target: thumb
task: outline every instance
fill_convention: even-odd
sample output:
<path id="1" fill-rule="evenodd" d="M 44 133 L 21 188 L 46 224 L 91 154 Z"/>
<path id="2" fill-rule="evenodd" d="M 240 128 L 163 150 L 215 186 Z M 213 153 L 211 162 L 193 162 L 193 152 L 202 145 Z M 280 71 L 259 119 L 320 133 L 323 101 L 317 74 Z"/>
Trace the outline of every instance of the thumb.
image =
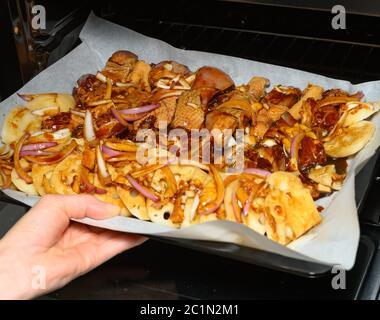
<path id="1" fill-rule="evenodd" d="M 70 218 L 79 219 L 86 217 L 97 219 L 104 219 L 112 217 L 119 214 L 121 208 L 104 202 L 91 195 L 46 195 L 14 226 L 6 236 L 7 238 L 12 237 L 13 233 L 17 234 L 18 231 L 29 232 L 39 235 L 39 238 L 45 239 L 45 242 L 54 241 L 64 232 L 70 223 Z"/>

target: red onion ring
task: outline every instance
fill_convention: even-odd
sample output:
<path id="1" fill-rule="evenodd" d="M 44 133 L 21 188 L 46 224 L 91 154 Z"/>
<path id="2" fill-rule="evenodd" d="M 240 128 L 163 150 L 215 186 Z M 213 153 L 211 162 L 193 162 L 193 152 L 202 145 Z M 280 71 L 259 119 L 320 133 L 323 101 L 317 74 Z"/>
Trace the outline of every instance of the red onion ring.
<path id="1" fill-rule="evenodd" d="M 290 151 L 290 157 L 295 160 L 298 161 L 298 152 L 300 144 L 300 143 L 305 135 L 302 131 L 301 133 L 298 134 L 292 139 Z"/>
<path id="2" fill-rule="evenodd" d="M 133 121 L 131 122 L 141 119 L 146 116 L 146 113 L 140 113 L 142 114 L 130 115 L 124 115 L 123 113 L 122 118 L 127 121 Z"/>
<path id="3" fill-rule="evenodd" d="M 20 151 L 20 157 L 31 156 L 46 156 L 55 154 L 54 152 L 50 152 L 39 150 L 26 150 L 24 151 Z"/>
<path id="4" fill-rule="evenodd" d="M 236 192 L 233 192 L 232 195 L 232 200 L 231 198 L 232 204 L 233 212 L 236 220 L 239 222 L 241 222 L 241 219 L 240 214 L 237 210 L 238 206 L 239 208 L 238 201 L 236 196 Z"/>
<path id="5" fill-rule="evenodd" d="M 113 108 L 111 108 L 111 112 L 114 117 L 118 122 L 124 126 L 128 126 L 128 122 L 123 118 L 119 111 Z"/>
<path id="6" fill-rule="evenodd" d="M 114 157 L 119 156 L 125 154 L 122 152 L 116 151 L 110 148 L 104 144 L 102 146 L 102 152 L 107 155 L 111 157 Z"/>
<path id="7" fill-rule="evenodd" d="M 105 194 L 108 192 L 104 189 L 96 187 L 95 192 L 97 194 Z"/>
<path id="8" fill-rule="evenodd" d="M 133 187 L 139 192 L 146 197 L 150 199 L 155 202 L 159 201 L 160 199 L 160 198 L 152 193 L 144 187 L 141 185 L 133 178 L 129 175 L 127 173 L 126 178 Z"/>
<path id="9" fill-rule="evenodd" d="M 120 113 L 129 115 L 133 114 L 137 114 L 151 111 L 161 106 L 160 105 L 159 103 L 155 104 L 147 105 L 143 106 L 134 108 L 118 110 Z"/>
<path id="10" fill-rule="evenodd" d="M 56 146 L 59 143 L 55 142 L 41 142 L 43 143 L 38 143 L 25 145 L 21 148 L 21 152 L 26 151 L 36 151 L 52 147 Z"/>
<path id="11" fill-rule="evenodd" d="M 248 198 L 243 208 L 242 214 L 245 216 L 249 215 L 248 214 L 249 208 L 251 204 L 253 199 L 253 195 L 255 194 L 255 190 L 252 190 L 248 197 Z"/>

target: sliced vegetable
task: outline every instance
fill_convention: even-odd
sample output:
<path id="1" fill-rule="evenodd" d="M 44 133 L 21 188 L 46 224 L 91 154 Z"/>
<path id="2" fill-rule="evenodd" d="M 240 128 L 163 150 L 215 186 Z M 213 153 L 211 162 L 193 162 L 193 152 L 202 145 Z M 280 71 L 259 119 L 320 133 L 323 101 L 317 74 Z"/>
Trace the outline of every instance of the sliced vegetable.
<path id="1" fill-rule="evenodd" d="M 112 181 L 108 171 L 104 160 L 103 157 L 100 146 L 98 146 L 100 145 L 96 146 L 96 156 L 98 168 L 98 175 L 99 179 L 102 184 L 103 185 L 108 186 L 112 185 Z"/>
<path id="2" fill-rule="evenodd" d="M 59 143 L 55 142 L 44 142 L 40 143 L 37 143 L 24 145 L 21 149 L 21 153 L 23 151 L 34 151 L 41 150 L 52 147 L 56 146 Z"/>
<path id="3" fill-rule="evenodd" d="M 160 104 L 158 103 L 156 104 L 152 104 L 139 107 L 126 109 L 118 110 L 121 113 L 126 115 L 130 115 L 142 113 L 148 112 L 156 109 L 160 107 Z"/>
<path id="4" fill-rule="evenodd" d="M 137 170 L 132 173 L 131 174 L 132 177 L 135 178 L 146 176 L 148 174 L 164 167 L 167 166 L 167 163 L 160 163 L 158 164 L 148 165 L 141 168 Z"/>
<path id="5" fill-rule="evenodd" d="M 121 151 L 134 152 L 138 150 L 138 146 L 134 143 L 129 141 L 125 141 L 122 143 L 114 142 L 110 142 L 108 141 L 104 144 L 108 147 L 115 150 Z"/>
<path id="6" fill-rule="evenodd" d="M 306 133 L 302 132 L 298 134 L 292 139 L 290 151 L 290 157 L 293 164 L 293 166 L 297 167 L 298 159 L 298 153 L 300 145 L 301 142 L 305 135 L 305 134 Z"/>
<path id="7" fill-rule="evenodd" d="M 90 142 L 94 141 L 96 138 L 93 122 L 93 119 L 92 114 L 88 109 L 86 112 L 84 124 L 84 136 L 87 141 Z"/>
<path id="8" fill-rule="evenodd" d="M 111 112 L 114 117 L 118 122 L 124 126 L 128 126 L 128 124 L 127 120 L 124 119 L 121 113 L 117 110 L 113 108 L 111 108 Z"/>
<path id="9" fill-rule="evenodd" d="M 136 153 L 128 152 L 124 152 L 123 155 L 112 157 L 106 160 L 107 162 L 111 162 L 111 163 L 115 162 L 128 161 L 135 161 L 136 159 Z"/>
<path id="10" fill-rule="evenodd" d="M 39 156 L 35 157 L 29 156 L 25 156 L 25 159 L 33 163 L 41 164 L 41 165 L 58 163 L 64 159 L 68 156 L 75 150 L 78 145 L 76 141 L 72 140 L 69 144 L 64 147 L 61 151 L 49 156 Z"/>
<path id="11" fill-rule="evenodd" d="M 91 107 L 93 106 L 96 106 L 104 104 L 107 104 L 112 102 L 112 100 L 108 99 L 107 100 L 103 99 L 104 100 L 92 101 L 86 104 Z"/>
<path id="12" fill-rule="evenodd" d="M 200 202 L 199 194 L 197 193 L 194 198 L 194 200 L 191 208 L 190 217 L 190 221 L 191 223 L 194 219 Z"/>
<path id="13" fill-rule="evenodd" d="M 109 100 L 111 99 L 112 91 L 112 83 L 111 79 L 107 78 L 106 80 L 107 84 L 106 92 L 104 96 L 104 100 Z"/>
<path id="14" fill-rule="evenodd" d="M 241 223 L 242 222 L 241 213 L 241 209 L 240 209 L 236 195 L 236 192 L 233 192 L 232 195 L 232 199 L 231 197 L 232 202 L 232 206 L 234 215 L 237 222 Z"/>
<path id="15" fill-rule="evenodd" d="M 80 111 L 74 110 L 70 110 L 71 113 L 80 117 L 85 118 L 85 114 L 87 113 Z"/>
<path id="16" fill-rule="evenodd" d="M 174 174 L 173 174 L 171 170 L 168 166 L 165 166 L 161 168 L 162 171 L 165 176 L 168 187 L 166 191 L 166 196 L 170 198 L 174 196 L 177 192 L 177 185 Z M 198 202 L 199 200 L 199 195 L 198 197 Z"/>
<path id="17" fill-rule="evenodd" d="M 20 151 L 20 157 L 31 156 L 44 156 L 53 155 L 54 153 L 55 152 L 51 152 L 40 150 L 27 150 L 23 151 Z"/>
<path id="18" fill-rule="evenodd" d="M 142 114 L 128 115 L 122 115 L 122 118 L 127 121 L 131 121 L 131 122 L 144 118 L 146 115 L 146 113 L 140 113 Z"/>
<path id="19" fill-rule="evenodd" d="M 59 107 L 57 106 L 49 106 L 31 111 L 32 114 L 35 115 L 42 116 L 47 115 L 53 111 L 59 112 Z"/>
<path id="20" fill-rule="evenodd" d="M 110 157 L 114 157 L 123 155 L 125 153 L 118 151 L 116 151 L 104 144 L 102 146 L 102 152 L 108 156 Z"/>
<path id="21" fill-rule="evenodd" d="M 155 202 L 159 201 L 161 199 L 143 186 L 138 183 L 132 176 L 128 175 L 126 175 L 126 177 L 130 184 L 139 192 L 146 197 L 150 199 Z"/>
<path id="22" fill-rule="evenodd" d="M 224 188 L 223 180 L 218 171 L 214 165 L 210 164 L 210 169 L 214 179 L 216 186 L 217 193 L 216 198 L 213 202 L 209 204 L 200 212 L 198 213 L 201 215 L 206 214 L 210 214 L 216 211 L 220 206 L 223 202 L 225 189 Z"/>
<path id="23" fill-rule="evenodd" d="M 26 132 L 19 140 L 16 145 L 15 148 L 14 157 L 14 161 L 15 169 L 20 178 L 24 180 L 26 183 L 30 184 L 34 181 L 33 180 L 24 170 L 21 165 L 20 160 L 20 153 L 24 143 L 28 139 L 30 135 Z"/>
<path id="24" fill-rule="evenodd" d="M 104 83 L 108 82 L 107 81 L 107 77 L 100 72 L 97 72 L 96 77 L 97 79 Z"/>

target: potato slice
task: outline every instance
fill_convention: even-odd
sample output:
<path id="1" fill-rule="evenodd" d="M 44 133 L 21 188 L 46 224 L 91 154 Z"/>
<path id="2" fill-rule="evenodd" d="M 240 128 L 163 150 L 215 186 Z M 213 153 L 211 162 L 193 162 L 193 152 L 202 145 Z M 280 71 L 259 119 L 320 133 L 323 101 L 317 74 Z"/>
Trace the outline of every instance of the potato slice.
<path id="1" fill-rule="evenodd" d="M 262 222 L 261 219 L 261 214 L 253 211 L 252 208 L 250 208 L 246 217 L 243 217 L 243 223 L 253 230 L 257 232 L 262 235 L 264 235 L 266 231 L 265 227 L 264 218 L 262 215 Z"/>
<path id="2" fill-rule="evenodd" d="M 211 178 L 208 174 L 199 168 L 194 166 L 172 165 L 171 164 L 170 168 L 176 180 L 178 186 L 181 181 L 185 182 L 196 181 L 203 183 L 207 181 Z M 151 221 L 163 225 L 170 227 L 180 227 L 180 224 L 174 223 L 170 220 L 170 216 L 172 213 L 175 205 L 171 202 L 168 203 L 161 208 L 156 208 L 153 201 L 147 198 L 147 208 L 149 217 Z M 185 225 L 188 225 L 199 221 L 195 217 L 193 222 L 190 222 L 190 209 L 191 203 L 188 198 L 185 203 L 184 216 Z M 193 201 L 195 198 L 189 198 Z"/>
<path id="3" fill-rule="evenodd" d="M 120 198 L 124 204 L 125 206 L 133 216 L 142 220 L 149 220 L 149 217 L 146 202 L 145 197 L 137 192 L 136 190 L 132 189 L 127 189 L 123 187 L 119 186 L 117 186 L 117 194 L 118 192 Z"/>
<path id="4" fill-rule="evenodd" d="M 24 133 L 28 132 L 32 132 L 39 131 L 41 127 L 41 119 L 33 115 L 28 108 L 22 107 L 16 107 L 11 110 L 5 119 L 1 135 L 3 142 L 9 144 L 18 141 Z"/>
<path id="5" fill-rule="evenodd" d="M 321 217 L 315 205 L 312 197 L 308 188 L 304 187 L 300 179 L 292 173 L 279 171 L 271 174 L 267 179 L 269 187 L 269 193 L 265 198 L 262 206 L 262 210 L 265 217 L 265 223 L 266 233 L 269 238 L 282 244 L 286 244 L 299 237 L 321 221 Z"/>
<path id="6" fill-rule="evenodd" d="M 331 140 L 325 143 L 324 146 L 326 153 L 327 154 L 332 157 L 337 157 L 337 158 L 350 156 L 358 152 L 367 144 L 374 134 L 375 130 L 374 126 L 371 122 L 367 121 L 361 121 L 346 128 L 342 128 L 338 135 Z"/>
<path id="7" fill-rule="evenodd" d="M 56 193 L 61 194 L 76 194 L 72 188 L 72 184 L 75 176 L 80 174 L 81 162 L 81 155 L 77 154 L 72 154 L 62 161 L 54 168 L 52 176 L 50 180 L 50 186 L 54 189 Z"/>
<path id="8" fill-rule="evenodd" d="M 180 227 L 180 224 L 177 224 L 173 223 L 170 219 L 170 215 L 172 214 L 174 207 L 174 203 L 170 202 L 160 208 L 155 208 L 154 203 L 151 199 L 147 199 L 146 201 L 148 213 L 149 217 L 152 222 L 157 223 L 161 225 L 169 227 L 178 228 Z"/>
<path id="9" fill-rule="evenodd" d="M 51 107 L 55 106 L 59 108 L 61 112 L 67 112 L 71 109 L 75 107 L 76 103 L 72 95 L 68 94 L 60 93 L 49 93 L 45 94 L 41 94 L 27 95 L 33 99 L 27 103 L 26 107 L 32 110 L 42 109 L 46 107 Z"/>
<path id="10" fill-rule="evenodd" d="M 29 195 L 38 195 L 37 191 L 33 184 L 34 183 L 28 184 L 24 181 L 24 180 L 20 178 L 16 170 L 14 168 L 11 173 L 11 179 L 14 185 L 16 186 L 18 190 L 26 193 Z"/>
<path id="11" fill-rule="evenodd" d="M 348 108 L 347 114 L 345 117 L 343 124 L 344 127 L 348 127 L 352 125 L 369 117 L 380 110 L 380 104 L 375 102 L 375 103 L 353 102 L 352 102 L 345 104 Z"/>
<path id="12" fill-rule="evenodd" d="M 33 184 L 38 194 L 42 196 L 46 194 L 46 191 L 44 187 L 43 180 L 45 174 L 46 176 L 49 172 L 53 172 L 53 171 L 56 166 L 55 164 L 51 165 L 43 165 L 33 164 L 32 169 L 30 176 L 31 175 L 33 179 Z"/>
<path id="13" fill-rule="evenodd" d="M 103 189 L 104 189 L 108 192 L 104 194 L 95 194 L 96 197 L 102 201 L 112 204 L 119 207 L 120 209 L 120 215 L 125 216 L 131 216 L 130 212 L 128 210 L 121 199 L 121 198 L 115 186 L 107 187 L 102 186 L 99 179 L 97 174 L 93 174 L 94 178 L 93 184 L 97 187 Z"/>

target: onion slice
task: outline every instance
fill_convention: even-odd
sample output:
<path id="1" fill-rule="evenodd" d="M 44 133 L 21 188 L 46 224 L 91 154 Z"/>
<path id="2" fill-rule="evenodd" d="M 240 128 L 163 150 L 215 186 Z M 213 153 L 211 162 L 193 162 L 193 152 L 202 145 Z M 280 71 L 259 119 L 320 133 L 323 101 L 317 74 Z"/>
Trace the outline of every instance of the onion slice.
<path id="1" fill-rule="evenodd" d="M 113 108 L 111 108 L 111 112 L 114 117 L 118 122 L 124 126 L 128 126 L 128 123 L 123 117 L 119 111 Z"/>
<path id="2" fill-rule="evenodd" d="M 203 215 L 204 214 L 210 214 L 216 211 L 220 206 L 223 203 L 225 190 L 222 177 L 220 175 L 218 171 L 214 165 L 210 164 L 210 169 L 214 179 L 216 185 L 217 195 L 216 199 L 199 213 L 199 214 Z"/>
<path id="3" fill-rule="evenodd" d="M 245 204 L 243 208 L 242 214 L 245 216 L 249 215 L 248 214 L 249 209 L 251 205 L 253 198 L 256 193 L 257 189 L 256 191 L 255 189 L 251 191 L 246 202 L 245 203 Z"/>
<path id="4" fill-rule="evenodd" d="M 10 146 L 7 144 L 3 144 L 0 148 L 0 156 L 3 155 L 8 154 L 11 150 Z"/>
<path id="5" fill-rule="evenodd" d="M 122 143 L 114 142 L 110 142 L 108 141 L 104 144 L 108 147 L 115 150 L 122 151 L 135 152 L 138 150 L 138 146 L 134 143 L 129 141 L 126 141 Z"/>
<path id="6" fill-rule="evenodd" d="M 118 87 L 132 87 L 136 85 L 132 83 L 130 83 L 116 82 L 115 86 L 116 85 Z"/>
<path id="7" fill-rule="evenodd" d="M 194 200 L 191 208 L 190 215 L 190 221 L 191 223 L 194 219 L 200 202 L 199 194 L 197 193 L 194 198 Z"/>
<path id="8" fill-rule="evenodd" d="M 301 142 L 305 135 L 305 134 L 306 133 L 302 132 L 298 134 L 292 139 L 290 151 L 290 157 L 293 162 L 294 165 L 297 166 L 298 158 L 298 153 L 300 145 Z"/>
<path id="9" fill-rule="evenodd" d="M 106 166 L 101 150 L 100 145 L 96 146 L 96 156 L 98 168 L 99 178 L 102 184 L 106 186 L 110 186 L 112 183 L 111 179 Z"/>
<path id="10" fill-rule="evenodd" d="M 56 146 L 59 143 L 55 142 L 44 142 L 40 143 L 37 143 L 25 145 L 21 148 L 21 151 L 33 151 L 40 150 Z"/>
<path id="11" fill-rule="evenodd" d="M 30 161 L 30 162 L 39 164 L 44 165 L 57 163 L 61 161 L 71 154 L 76 148 L 78 146 L 77 142 L 73 139 L 70 143 L 70 144 L 66 145 L 61 151 L 49 156 L 39 156 L 37 157 L 25 156 L 26 160 Z"/>
<path id="12" fill-rule="evenodd" d="M 161 169 L 167 166 L 167 163 L 163 163 L 159 164 L 154 164 L 145 166 L 131 173 L 132 178 L 136 178 L 146 176 L 146 175 L 159 169 Z"/>
<path id="13" fill-rule="evenodd" d="M 20 178 L 24 180 L 26 183 L 31 184 L 33 181 L 32 177 L 29 176 L 24 170 L 21 165 L 20 160 L 20 153 L 23 145 L 30 135 L 26 132 L 19 140 L 16 145 L 15 148 L 14 157 L 14 161 L 15 169 Z"/>
<path id="14" fill-rule="evenodd" d="M 100 72 L 97 72 L 96 77 L 98 80 L 104 83 L 108 82 L 107 81 L 107 77 Z"/>
<path id="15" fill-rule="evenodd" d="M 85 118 L 85 112 L 74 110 L 70 110 L 71 113 L 80 117 Z"/>
<path id="16" fill-rule="evenodd" d="M 241 214 L 241 210 L 238 204 L 237 195 L 236 197 L 236 192 L 234 192 L 232 193 L 231 202 L 234 215 L 235 218 L 237 222 L 241 223 L 242 221 Z"/>
<path id="17" fill-rule="evenodd" d="M 103 143 L 101 150 L 102 148 L 102 152 L 107 155 L 107 156 L 112 157 L 120 156 L 124 154 L 123 152 L 116 151 L 104 144 Z"/>
<path id="18" fill-rule="evenodd" d="M 92 101 L 88 103 L 87 102 L 87 106 L 91 107 L 100 105 L 105 104 L 111 103 L 113 101 L 109 99 L 106 99 L 108 100 L 102 99 L 104 100 Z"/>
<path id="19" fill-rule="evenodd" d="M 166 191 L 166 196 L 170 198 L 174 196 L 177 192 L 177 185 L 174 174 L 173 173 L 169 167 L 165 166 L 161 169 L 162 172 L 165 176 L 168 187 Z M 199 195 L 198 197 L 198 202 L 199 200 Z"/>
<path id="20" fill-rule="evenodd" d="M 112 162 L 110 163 L 125 161 L 136 161 L 136 153 L 126 152 L 119 156 L 112 157 L 108 159 L 107 158 L 107 162 Z"/>
<path id="21" fill-rule="evenodd" d="M 24 150 L 20 151 L 20 157 L 31 156 L 44 156 L 53 155 L 54 153 L 55 152 L 50 152 L 39 150 L 27 150 L 23 151 Z"/>
<path id="22" fill-rule="evenodd" d="M 112 91 L 112 83 L 111 79 L 107 78 L 106 80 L 107 84 L 106 92 L 104 96 L 104 100 L 108 100 L 111 99 Z"/>
<path id="23" fill-rule="evenodd" d="M 133 187 L 139 192 L 146 197 L 150 199 L 155 202 L 159 201 L 161 199 L 143 186 L 139 184 L 136 180 L 129 175 L 127 173 L 126 178 Z"/>
<path id="24" fill-rule="evenodd" d="M 84 124 L 84 136 L 87 141 L 90 142 L 94 141 L 96 138 L 96 137 L 93 124 L 93 118 L 91 113 L 88 109 L 86 112 Z"/>
<path id="25" fill-rule="evenodd" d="M 59 111 L 59 107 L 57 106 L 49 106 L 39 109 L 37 109 L 30 112 L 34 115 L 43 116 L 47 113 L 45 112 L 54 111 Z"/>
<path id="26" fill-rule="evenodd" d="M 160 107 L 160 104 L 158 103 L 156 104 L 152 104 L 139 107 L 126 109 L 118 110 L 120 113 L 128 115 L 135 114 L 137 114 L 151 111 Z"/>
<path id="27" fill-rule="evenodd" d="M 131 122 L 141 119 L 146 116 L 146 113 L 140 113 L 142 114 L 128 115 L 122 115 L 122 118 L 127 121 L 131 121 Z"/>

